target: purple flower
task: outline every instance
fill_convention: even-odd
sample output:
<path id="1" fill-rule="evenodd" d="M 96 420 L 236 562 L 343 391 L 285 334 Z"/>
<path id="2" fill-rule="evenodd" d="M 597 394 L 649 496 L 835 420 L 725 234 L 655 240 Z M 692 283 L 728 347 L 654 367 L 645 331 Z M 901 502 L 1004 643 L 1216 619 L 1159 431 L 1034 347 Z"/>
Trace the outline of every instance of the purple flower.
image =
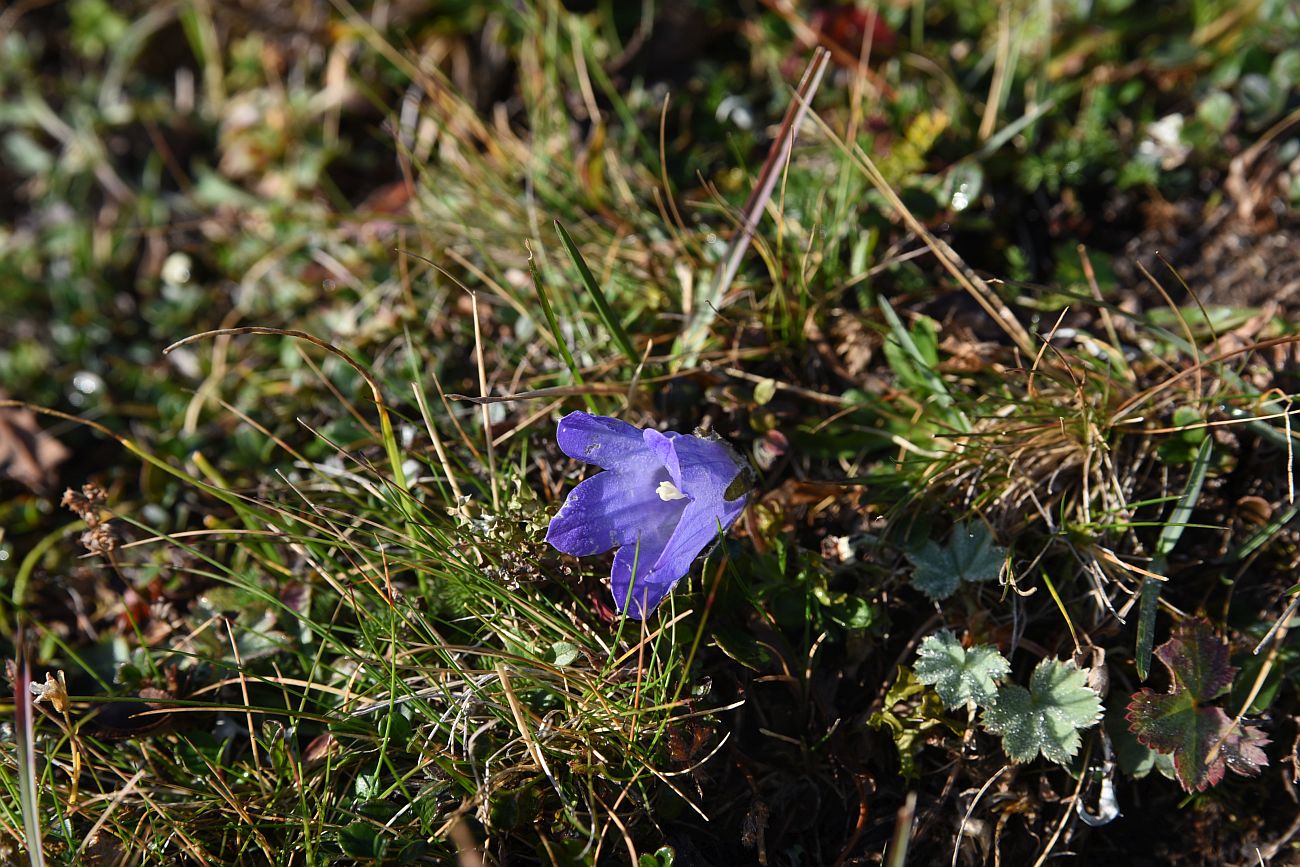
<path id="1" fill-rule="evenodd" d="M 644 619 L 689 571 L 693 562 L 744 510 L 751 470 L 730 446 L 718 439 L 638 428 L 616 419 L 574 411 L 559 421 L 556 441 L 566 455 L 604 469 L 576 486 L 549 525 L 546 540 L 561 552 L 576 556 L 596 555 L 618 546 L 611 573 L 613 595 L 619 611 L 635 619 Z"/>

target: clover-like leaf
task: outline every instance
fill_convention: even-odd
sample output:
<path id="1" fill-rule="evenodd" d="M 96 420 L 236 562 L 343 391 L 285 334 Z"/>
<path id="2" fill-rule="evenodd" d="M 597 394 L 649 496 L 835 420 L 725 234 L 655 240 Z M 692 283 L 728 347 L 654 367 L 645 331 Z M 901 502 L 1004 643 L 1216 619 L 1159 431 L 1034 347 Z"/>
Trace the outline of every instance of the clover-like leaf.
<path id="1" fill-rule="evenodd" d="M 1007 555 L 1006 549 L 996 545 L 988 527 L 978 521 L 971 524 L 960 522 L 954 526 L 947 544 L 942 547 L 931 539 L 918 551 L 906 554 L 915 568 L 911 579 L 914 586 L 936 601 L 946 599 L 956 591 L 962 581 L 981 582 L 996 579 L 1000 574 Z"/>
<path id="2" fill-rule="evenodd" d="M 1103 709 L 1098 695 L 1087 684 L 1087 671 L 1052 659 L 1043 659 L 1032 673 L 1029 689 L 1013 684 L 1004 686 L 998 691 L 995 703 L 983 713 L 984 726 L 990 732 L 1003 735 L 1003 749 L 1014 762 L 1030 762 L 1040 753 L 1051 761 L 1065 765 L 1078 750 L 1080 743 L 1079 731 L 1089 728 L 1100 719 Z"/>
<path id="3" fill-rule="evenodd" d="M 1010 664 L 992 645 L 976 645 L 967 650 L 950 632 L 942 631 L 926 638 L 918 649 L 918 661 L 915 667 L 916 676 L 921 682 L 934 687 L 947 708 L 955 708 L 968 703 L 987 704 L 996 696 L 997 683 L 1010 672 Z"/>
<path id="4" fill-rule="evenodd" d="M 1160 693 L 1148 688 L 1133 694 L 1128 710 L 1129 728 L 1142 744 L 1163 754 L 1171 754 L 1179 783 L 1186 792 L 1201 791 L 1222 781 L 1226 768 L 1245 776 L 1253 776 L 1269 761 L 1261 748 L 1270 741 L 1257 727 L 1245 725 L 1236 728 L 1222 708 L 1207 704 L 1228 689 L 1237 670 L 1229 661 L 1229 649 L 1205 622 L 1198 621 L 1179 627 L 1168 641 L 1155 650 L 1154 654 L 1168 670 L 1172 681 L 1168 692 Z"/>

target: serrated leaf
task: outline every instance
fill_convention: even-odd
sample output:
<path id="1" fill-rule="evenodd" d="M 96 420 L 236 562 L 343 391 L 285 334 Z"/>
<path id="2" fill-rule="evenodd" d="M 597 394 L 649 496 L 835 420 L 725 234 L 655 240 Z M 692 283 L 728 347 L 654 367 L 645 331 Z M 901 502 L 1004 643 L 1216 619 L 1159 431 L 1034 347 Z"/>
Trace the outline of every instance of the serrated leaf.
<path id="1" fill-rule="evenodd" d="M 927 637 L 918 648 L 918 661 L 915 668 L 917 678 L 923 683 L 934 686 L 947 708 L 955 708 L 968 703 L 987 704 L 996 696 L 997 683 L 1010 672 L 1010 664 L 992 645 L 976 645 L 967 650 L 950 632 L 944 631 Z"/>
<path id="2" fill-rule="evenodd" d="M 981 582 L 996 579 L 1000 574 L 1007 555 L 1006 549 L 996 545 L 987 526 L 978 522 L 969 525 L 965 522 L 959 522 L 954 526 L 947 545 L 941 546 L 931 540 L 917 552 L 910 552 L 906 555 L 915 567 L 911 580 L 914 586 L 936 601 L 942 601 L 954 593 L 962 581 Z"/>
<path id="3" fill-rule="evenodd" d="M 1111 739 L 1115 762 L 1122 772 L 1129 777 L 1136 779 L 1146 778 L 1154 768 L 1169 780 L 1176 779 L 1171 756 L 1159 753 L 1142 744 L 1129 729 L 1124 707 L 1108 708 L 1104 722 L 1107 733 Z"/>
<path id="4" fill-rule="evenodd" d="M 1171 674 L 1170 690 L 1162 694 L 1148 688 L 1132 695 L 1127 714 L 1131 732 L 1147 747 L 1172 756 L 1177 779 L 1185 791 L 1202 791 L 1222 780 L 1226 768 L 1251 777 L 1268 761 L 1261 748 L 1270 741 L 1257 727 L 1243 725 L 1236 729 L 1222 708 L 1206 704 L 1228 689 L 1237 670 L 1229 661 L 1229 647 L 1217 637 L 1207 623 L 1198 621 L 1181 626 L 1154 654 Z"/>
<path id="5" fill-rule="evenodd" d="M 1079 731 L 1089 728 L 1099 720 L 1103 710 L 1099 697 L 1087 684 L 1087 671 L 1052 659 L 1043 659 L 1032 673 L 1029 689 L 1013 684 L 1002 687 L 998 692 L 995 704 L 984 711 L 983 719 L 986 730 L 1003 736 L 1003 749 L 1014 762 L 1030 762 L 1039 754 L 1059 764 L 1067 764 L 1080 746 Z"/>
<path id="6" fill-rule="evenodd" d="M 1254 777 L 1259 775 L 1261 768 L 1268 764 L 1268 759 L 1262 748 L 1271 741 L 1257 726 L 1241 725 L 1228 735 L 1221 747 L 1220 754 L 1229 769 L 1242 776 Z"/>

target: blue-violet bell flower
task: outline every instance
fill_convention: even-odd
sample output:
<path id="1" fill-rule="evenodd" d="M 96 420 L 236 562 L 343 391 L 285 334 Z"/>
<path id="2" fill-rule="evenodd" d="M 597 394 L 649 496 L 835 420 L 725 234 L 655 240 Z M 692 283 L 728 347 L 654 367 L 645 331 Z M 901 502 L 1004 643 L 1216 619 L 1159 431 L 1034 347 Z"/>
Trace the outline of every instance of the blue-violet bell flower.
<path id="1" fill-rule="evenodd" d="M 577 411 L 559 420 L 557 442 L 566 455 L 604 469 L 575 487 L 549 525 L 546 540 L 559 551 L 576 556 L 596 555 L 618 547 L 610 576 L 617 610 L 637 620 L 646 617 L 687 573 L 698 556 L 729 528 L 744 510 L 753 470 L 728 444 L 716 438 L 637 428 L 620 420 Z"/>

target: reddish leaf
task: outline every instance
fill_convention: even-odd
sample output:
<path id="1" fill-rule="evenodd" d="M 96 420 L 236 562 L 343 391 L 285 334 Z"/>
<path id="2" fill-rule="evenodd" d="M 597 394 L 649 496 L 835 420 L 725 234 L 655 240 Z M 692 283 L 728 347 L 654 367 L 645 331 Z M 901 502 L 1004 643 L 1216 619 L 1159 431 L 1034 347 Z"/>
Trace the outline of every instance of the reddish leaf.
<path id="1" fill-rule="evenodd" d="M 897 35 L 885 21 L 883 14 L 873 14 L 854 3 L 840 3 L 813 12 L 810 23 L 813 30 L 845 49 L 854 57 L 861 53 L 865 41 L 870 34 L 873 54 L 891 54 L 896 46 Z"/>
<path id="2" fill-rule="evenodd" d="M 1174 682 L 1174 689 L 1184 689 L 1190 692 L 1195 701 L 1202 702 L 1214 699 L 1229 687 L 1238 669 L 1230 664 L 1228 646 L 1216 637 L 1209 625 L 1203 621 L 1196 621 L 1180 627 L 1170 639 L 1156 650 L 1155 654 L 1169 671 Z"/>
<path id="3" fill-rule="evenodd" d="M 1220 750 L 1220 754 L 1229 769 L 1240 775 L 1253 777 L 1259 775 L 1261 767 L 1268 764 L 1268 759 L 1262 748 L 1271 741 L 1255 726 L 1243 725 L 1229 734 Z"/>
<path id="4" fill-rule="evenodd" d="M 1172 683 L 1167 694 L 1145 688 L 1132 696 L 1127 715 L 1131 730 L 1141 743 L 1161 753 L 1172 754 L 1178 780 L 1186 791 L 1201 791 L 1221 781 L 1226 767 L 1241 775 L 1255 775 L 1268 760 L 1261 747 L 1269 742 L 1260 730 L 1252 726 L 1233 727 L 1230 717 L 1219 707 L 1207 704 L 1228 688 L 1237 669 L 1229 663 L 1228 647 L 1215 636 L 1208 624 L 1200 621 L 1179 627 L 1172 638 L 1155 650 L 1155 655 L 1168 670 Z"/>

